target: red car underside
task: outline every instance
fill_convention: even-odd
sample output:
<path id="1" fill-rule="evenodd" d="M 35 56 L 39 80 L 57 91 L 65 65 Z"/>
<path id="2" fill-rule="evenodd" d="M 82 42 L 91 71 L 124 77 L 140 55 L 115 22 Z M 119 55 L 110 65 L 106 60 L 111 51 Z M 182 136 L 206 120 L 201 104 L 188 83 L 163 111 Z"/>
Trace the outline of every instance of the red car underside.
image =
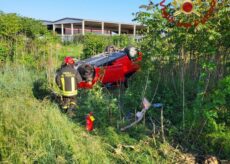
<path id="1" fill-rule="evenodd" d="M 129 58 L 129 56 L 123 52 L 125 54 L 121 55 L 111 62 L 105 63 L 102 65 L 93 65 L 94 69 L 94 76 L 93 80 L 89 82 L 83 81 L 77 84 L 78 88 L 88 88 L 88 89 L 92 88 L 94 84 L 98 81 L 105 85 L 108 84 L 114 84 L 124 82 L 126 79 L 127 78 L 134 73 L 140 68 L 140 62 L 142 59 L 142 53 L 140 52 L 138 52 L 138 57 L 134 60 Z M 84 62 L 87 64 L 92 64 L 89 62 Z M 115 52 L 114 55 L 116 55 Z M 111 56 L 113 55 L 112 53 Z"/>

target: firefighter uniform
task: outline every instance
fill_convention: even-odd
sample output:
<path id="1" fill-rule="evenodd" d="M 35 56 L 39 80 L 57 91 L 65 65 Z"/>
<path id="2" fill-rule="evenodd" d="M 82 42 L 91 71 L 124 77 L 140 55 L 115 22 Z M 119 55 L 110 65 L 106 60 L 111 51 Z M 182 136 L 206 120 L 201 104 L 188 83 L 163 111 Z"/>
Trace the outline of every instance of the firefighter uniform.
<path id="1" fill-rule="evenodd" d="M 67 111 L 69 109 L 74 109 L 76 106 L 76 96 L 78 91 L 77 90 L 77 83 L 81 81 L 81 77 L 78 71 L 74 69 L 74 67 L 73 65 L 65 64 L 57 73 L 56 78 L 56 82 L 59 87 L 61 91 L 62 99 L 62 108 Z"/>

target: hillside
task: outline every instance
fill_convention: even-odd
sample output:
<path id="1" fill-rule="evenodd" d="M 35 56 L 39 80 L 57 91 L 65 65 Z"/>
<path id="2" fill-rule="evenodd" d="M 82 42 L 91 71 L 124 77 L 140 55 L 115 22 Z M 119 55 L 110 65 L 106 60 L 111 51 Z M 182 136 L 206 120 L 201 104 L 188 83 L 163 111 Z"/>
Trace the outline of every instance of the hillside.
<path id="1" fill-rule="evenodd" d="M 31 163 L 35 162 L 42 163 L 73 163 L 77 162 L 84 163 L 106 163 L 110 162 L 115 163 L 138 163 L 150 163 L 154 162 L 159 163 L 167 163 L 184 161 L 186 156 L 177 149 L 171 147 L 168 143 L 162 144 L 154 136 L 150 137 L 146 136 L 138 140 L 126 133 L 121 133 L 112 126 L 96 126 L 95 132 L 88 133 L 80 122 L 84 122 L 84 117 L 78 118 L 68 118 L 66 114 L 61 112 L 56 103 L 51 101 L 48 97 L 41 100 L 34 97 L 37 88 L 34 88 L 36 83 L 45 74 L 27 70 L 20 66 L 6 66 L 1 71 L 0 87 L 1 91 L 0 95 L 1 97 L 0 102 L 1 106 L 0 115 L 1 124 L 0 133 L 0 155 L 2 163 Z M 85 115 L 87 109 L 80 109 L 77 114 Z"/>

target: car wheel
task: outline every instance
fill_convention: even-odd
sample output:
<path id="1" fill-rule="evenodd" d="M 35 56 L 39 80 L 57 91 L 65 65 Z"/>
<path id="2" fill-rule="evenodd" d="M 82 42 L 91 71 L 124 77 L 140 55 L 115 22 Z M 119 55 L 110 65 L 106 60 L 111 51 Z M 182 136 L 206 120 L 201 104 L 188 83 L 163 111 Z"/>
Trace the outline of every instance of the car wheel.
<path id="1" fill-rule="evenodd" d="M 116 47 L 114 45 L 110 45 L 106 47 L 105 52 L 107 53 L 111 53 L 116 52 Z"/>
<path id="2" fill-rule="evenodd" d="M 79 72 L 81 76 L 84 81 L 92 81 L 94 79 L 95 75 L 95 71 L 93 66 L 88 64 L 83 64 L 79 66 L 78 69 Z"/>
<path id="3" fill-rule="evenodd" d="M 138 56 L 138 52 L 137 48 L 136 48 L 132 46 L 128 46 L 130 47 L 126 47 L 124 50 L 125 52 L 131 60 L 133 60 L 137 58 Z"/>

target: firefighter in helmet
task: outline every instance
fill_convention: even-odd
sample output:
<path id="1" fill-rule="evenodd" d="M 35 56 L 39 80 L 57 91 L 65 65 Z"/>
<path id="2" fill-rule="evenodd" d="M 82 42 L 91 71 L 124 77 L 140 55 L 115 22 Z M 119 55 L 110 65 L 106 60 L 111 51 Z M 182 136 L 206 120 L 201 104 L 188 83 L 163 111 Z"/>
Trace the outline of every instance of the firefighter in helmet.
<path id="1" fill-rule="evenodd" d="M 62 98 L 62 102 L 61 104 L 62 108 L 66 113 L 69 109 L 71 111 L 75 109 L 76 108 L 76 104 L 77 86 L 77 82 L 78 84 L 81 80 L 82 81 L 81 77 L 79 73 L 75 68 L 74 70 L 74 63 L 75 65 L 74 59 L 70 57 L 66 57 L 64 60 L 64 64 L 62 65 L 61 69 L 57 71 L 56 78 L 56 82 L 61 91 Z"/>

